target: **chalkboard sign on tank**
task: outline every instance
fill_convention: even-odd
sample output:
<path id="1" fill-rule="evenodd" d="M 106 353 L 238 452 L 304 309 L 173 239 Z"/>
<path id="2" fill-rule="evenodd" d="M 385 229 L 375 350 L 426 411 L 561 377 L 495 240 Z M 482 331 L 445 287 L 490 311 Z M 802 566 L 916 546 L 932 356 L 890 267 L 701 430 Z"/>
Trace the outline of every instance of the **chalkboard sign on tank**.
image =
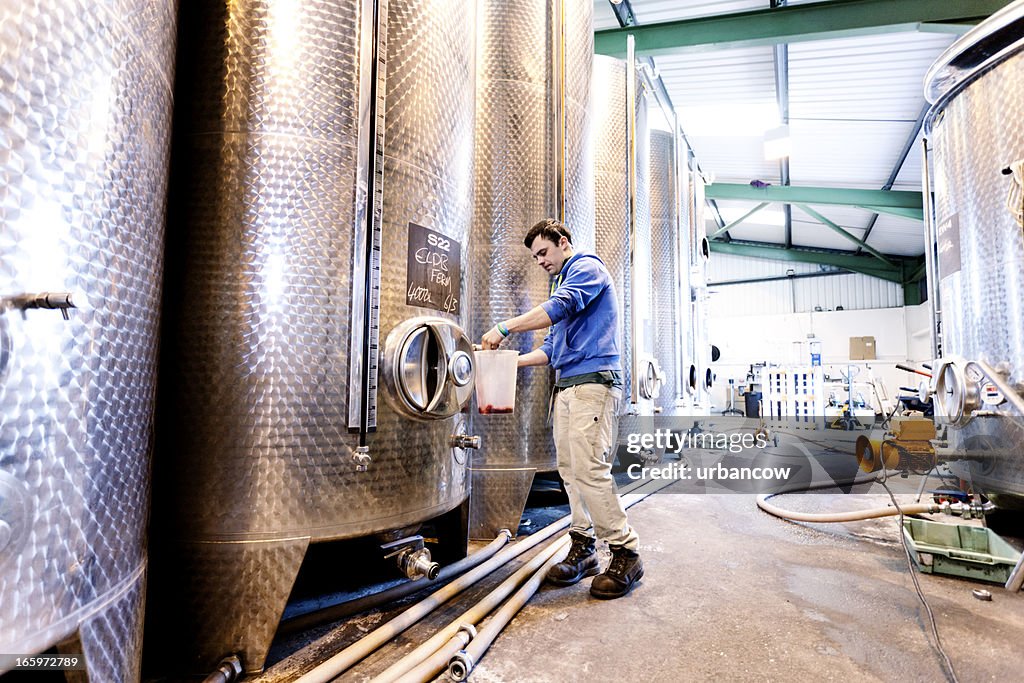
<path id="1" fill-rule="evenodd" d="M 407 305 L 430 308 L 456 315 L 460 314 L 461 244 L 445 235 L 413 223 L 408 225 Z"/>

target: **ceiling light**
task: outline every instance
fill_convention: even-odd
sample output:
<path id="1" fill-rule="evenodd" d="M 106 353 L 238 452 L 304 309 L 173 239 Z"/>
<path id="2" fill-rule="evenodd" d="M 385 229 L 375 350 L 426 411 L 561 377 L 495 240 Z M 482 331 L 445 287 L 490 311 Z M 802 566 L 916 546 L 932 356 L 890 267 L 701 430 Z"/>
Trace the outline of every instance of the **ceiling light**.
<path id="1" fill-rule="evenodd" d="M 689 136 L 750 137 L 762 137 L 768 130 L 778 127 L 780 123 L 777 104 L 773 102 L 683 106 L 678 109 L 680 123 Z"/>

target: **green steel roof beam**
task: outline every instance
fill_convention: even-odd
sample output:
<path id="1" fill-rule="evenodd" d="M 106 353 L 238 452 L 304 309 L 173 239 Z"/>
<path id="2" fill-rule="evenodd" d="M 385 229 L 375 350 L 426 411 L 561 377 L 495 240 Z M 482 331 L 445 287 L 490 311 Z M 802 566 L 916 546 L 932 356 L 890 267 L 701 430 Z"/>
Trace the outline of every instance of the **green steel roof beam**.
<path id="1" fill-rule="evenodd" d="M 780 245 L 753 245 L 715 241 L 710 243 L 712 252 L 756 258 L 828 265 L 897 283 L 903 283 L 905 279 L 904 273 L 905 269 L 898 257 L 890 257 L 897 261 L 892 267 L 888 267 L 872 256 L 858 256 L 851 253 L 846 254 L 797 249 L 787 249 Z"/>
<path id="2" fill-rule="evenodd" d="M 904 297 L 904 306 L 915 306 L 924 303 L 920 286 L 918 283 L 906 283 L 903 285 Z"/>
<path id="3" fill-rule="evenodd" d="M 706 186 L 706 197 L 716 199 L 746 200 L 760 202 L 775 202 L 797 204 L 834 205 L 861 207 L 871 206 L 872 210 L 887 209 L 914 209 L 921 213 L 923 204 L 921 192 L 872 190 L 862 189 L 789 186 L 771 186 L 760 188 L 745 184 L 714 183 Z"/>
<path id="4" fill-rule="evenodd" d="M 714 232 L 706 237 L 711 240 L 727 232 L 770 204 L 770 202 L 762 202 L 739 218 L 719 228 Z"/>
<path id="5" fill-rule="evenodd" d="M 925 33 L 946 34 L 959 36 L 964 34 L 970 30 L 976 24 L 967 22 L 969 23 L 931 23 L 921 24 L 918 29 L 918 32 Z"/>
<path id="6" fill-rule="evenodd" d="M 623 57 L 626 52 L 626 36 L 632 34 L 636 41 L 636 53 L 650 56 L 684 51 L 730 47 L 768 45 L 916 30 L 929 23 L 945 25 L 977 23 L 1007 5 L 1011 0 L 834 0 L 828 1 L 650 24 L 595 32 L 595 53 Z"/>
<path id="7" fill-rule="evenodd" d="M 919 221 L 923 222 L 923 211 L 920 209 L 889 207 L 884 207 L 863 205 L 859 207 L 875 214 L 885 214 Z"/>
<path id="8" fill-rule="evenodd" d="M 926 264 L 921 262 L 921 265 L 914 271 L 911 274 L 907 279 L 908 283 L 917 282 L 926 277 Z"/>
<path id="9" fill-rule="evenodd" d="M 840 226 L 813 209 L 803 204 L 796 204 L 800 209 L 837 233 L 854 243 L 886 264 L 890 266 L 897 265 L 886 256 Z"/>

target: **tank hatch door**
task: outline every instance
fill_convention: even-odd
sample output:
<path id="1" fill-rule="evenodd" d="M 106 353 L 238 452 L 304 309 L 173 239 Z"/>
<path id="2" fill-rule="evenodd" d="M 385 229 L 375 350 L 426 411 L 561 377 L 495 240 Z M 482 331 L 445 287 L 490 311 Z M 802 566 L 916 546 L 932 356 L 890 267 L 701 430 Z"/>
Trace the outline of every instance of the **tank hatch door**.
<path id="1" fill-rule="evenodd" d="M 385 380 L 388 400 L 403 415 L 420 419 L 445 419 L 458 413 L 469 400 L 474 386 L 475 372 L 471 342 L 460 326 L 445 318 L 432 317 L 411 319 L 400 324 L 389 334 L 382 351 Z"/>

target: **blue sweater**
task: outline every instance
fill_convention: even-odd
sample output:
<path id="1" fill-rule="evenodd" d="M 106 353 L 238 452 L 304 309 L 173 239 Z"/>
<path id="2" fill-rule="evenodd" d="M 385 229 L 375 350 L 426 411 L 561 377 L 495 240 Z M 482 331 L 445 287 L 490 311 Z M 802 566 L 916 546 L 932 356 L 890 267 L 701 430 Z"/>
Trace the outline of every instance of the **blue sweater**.
<path id="1" fill-rule="evenodd" d="M 551 364 L 563 378 L 600 371 L 621 370 L 620 351 L 620 324 L 617 298 L 609 272 L 603 263 L 595 254 L 577 253 L 564 264 L 560 272 L 562 280 L 549 299 L 540 305 L 554 323 L 541 348 L 549 358 Z"/>

